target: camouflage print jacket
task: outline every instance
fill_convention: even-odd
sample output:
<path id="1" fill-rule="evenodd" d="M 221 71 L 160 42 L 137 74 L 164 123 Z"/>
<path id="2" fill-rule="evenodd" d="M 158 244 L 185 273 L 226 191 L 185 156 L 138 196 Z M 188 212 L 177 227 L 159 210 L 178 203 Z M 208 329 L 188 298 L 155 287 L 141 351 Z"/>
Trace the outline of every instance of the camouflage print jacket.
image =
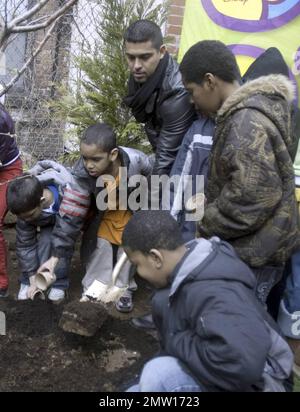
<path id="1" fill-rule="evenodd" d="M 240 88 L 226 100 L 218 114 L 213 146 L 211 154 L 209 178 L 207 193 L 207 204 L 204 217 L 199 226 L 200 235 L 207 237 L 216 235 L 232 244 L 242 259 L 252 267 L 260 267 L 266 265 L 282 265 L 299 244 L 297 207 L 296 207 L 294 178 L 292 161 L 288 149 L 291 143 L 290 130 L 290 103 L 293 98 L 293 86 L 287 78 L 281 75 L 270 75 L 251 81 Z"/>

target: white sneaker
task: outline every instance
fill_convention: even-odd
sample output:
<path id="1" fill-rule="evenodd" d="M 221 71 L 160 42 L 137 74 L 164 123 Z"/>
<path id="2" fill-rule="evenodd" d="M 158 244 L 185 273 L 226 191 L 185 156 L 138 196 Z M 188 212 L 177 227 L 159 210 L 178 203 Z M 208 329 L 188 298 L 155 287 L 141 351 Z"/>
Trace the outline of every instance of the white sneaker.
<path id="1" fill-rule="evenodd" d="M 17 299 L 18 300 L 22 301 L 27 300 L 29 299 L 27 295 L 29 287 L 29 286 L 25 284 L 21 284 Z"/>
<path id="2" fill-rule="evenodd" d="M 53 302 L 58 303 L 63 300 L 65 299 L 65 291 L 57 288 L 52 287 L 48 295 L 48 299 L 52 301 Z"/>

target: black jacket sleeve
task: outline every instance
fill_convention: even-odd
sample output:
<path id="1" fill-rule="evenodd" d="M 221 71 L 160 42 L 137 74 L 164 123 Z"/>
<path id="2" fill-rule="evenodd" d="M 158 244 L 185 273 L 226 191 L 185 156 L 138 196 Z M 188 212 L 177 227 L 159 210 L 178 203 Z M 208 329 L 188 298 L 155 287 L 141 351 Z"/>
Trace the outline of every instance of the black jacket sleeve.
<path id="1" fill-rule="evenodd" d="M 162 120 L 162 125 L 157 142 L 156 158 L 152 174 L 164 175 L 163 174 L 169 175 L 185 134 L 191 125 L 195 117 L 194 109 L 190 102 L 188 93 L 183 89 L 182 89 L 162 102 L 159 109 L 159 115 Z"/>

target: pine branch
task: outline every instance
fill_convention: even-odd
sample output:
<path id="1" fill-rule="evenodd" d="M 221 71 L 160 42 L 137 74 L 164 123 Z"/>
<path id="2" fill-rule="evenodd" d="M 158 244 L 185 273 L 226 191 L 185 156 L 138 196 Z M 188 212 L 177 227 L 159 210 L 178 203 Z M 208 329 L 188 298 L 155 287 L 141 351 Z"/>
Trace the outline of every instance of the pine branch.
<path id="1" fill-rule="evenodd" d="M 84 77 L 79 83 L 80 94 L 75 93 L 67 99 L 60 100 L 56 105 L 58 114 L 67 114 L 68 121 L 77 127 L 78 132 L 83 130 L 84 126 L 92 124 L 96 121 L 103 121 L 109 123 L 116 131 L 118 139 L 118 144 L 139 148 L 144 150 L 149 148 L 142 126 L 133 119 L 130 111 L 122 102 L 127 93 L 127 86 L 129 73 L 123 47 L 123 35 L 129 25 L 140 18 L 150 19 L 160 25 L 166 21 L 167 11 L 167 3 L 156 5 L 155 0 L 98 0 L 98 4 L 101 8 L 101 16 L 97 16 L 94 11 L 93 18 L 95 20 L 97 39 L 94 53 L 85 51 L 82 56 L 76 59 L 76 65 Z"/>

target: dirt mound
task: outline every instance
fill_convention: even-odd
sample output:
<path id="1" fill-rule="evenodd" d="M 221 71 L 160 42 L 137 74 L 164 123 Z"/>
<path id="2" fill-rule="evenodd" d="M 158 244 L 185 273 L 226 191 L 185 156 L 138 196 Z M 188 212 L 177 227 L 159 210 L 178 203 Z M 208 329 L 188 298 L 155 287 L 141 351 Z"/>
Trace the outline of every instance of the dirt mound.
<path id="1" fill-rule="evenodd" d="M 65 305 L 56 306 L 43 301 L 29 302 L 18 302 L 11 299 L 0 300 L 0 310 L 6 315 L 6 336 L 0 336 L 0 391 L 122 391 L 137 375 L 146 361 L 154 355 L 158 348 L 157 342 L 152 336 L 144 332 L 132 328 L 127 320 L 122 320 L 109 316 L 95 336 L 88 338 L 66 333 L 59 328 L 59 322 Z"/>
<path id="2" fill-rule="evenodd" d="M 70 304 L 66 305 L 63 311 L 62 316 L 59 321 L 59 325 L 64 331 L 73 333 L 78 334 L 82 336 L 91 337 L 98 331 L 108 318 L 108 312 L 104 305 L 97 302 L 71 302 Z"/>

